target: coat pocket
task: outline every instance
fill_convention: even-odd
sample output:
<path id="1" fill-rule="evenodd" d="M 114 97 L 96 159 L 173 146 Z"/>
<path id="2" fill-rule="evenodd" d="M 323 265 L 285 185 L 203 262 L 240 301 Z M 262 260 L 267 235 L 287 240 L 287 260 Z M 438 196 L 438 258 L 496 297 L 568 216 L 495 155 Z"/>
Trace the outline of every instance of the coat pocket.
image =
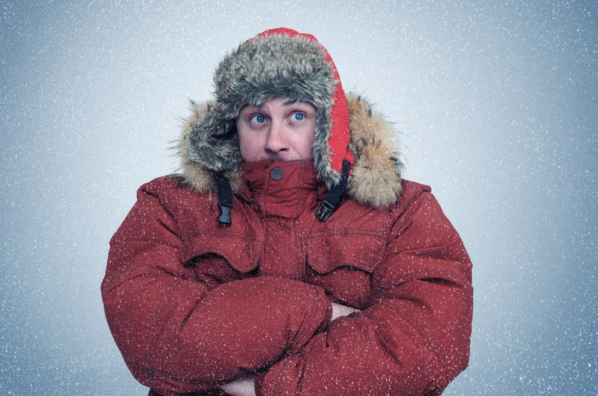
<path id="1" fill-rule="evenodd" d="M 259 260 L 259 253 L 261 250 L 262 242 L 254 237 L 232 233 L 213 231 L 208 231 L 199 233 L 190 239 L 185 241 L 182 250 L 182 262 L 185 263 L 197 257 L 204 255 L 217 255 L 222 257 L 236 270 L 243 273 L 248 272 L 256 268 Z"/>
<path id="2" fill-rule="evenodd" d="M 386 240 L 385 236 L 376 232 L 355 230 L 351 232 L 343 232 L 315 233 L 310 235 L 308 239 L 308 265 L 321 274 L 326 274 L 331 272 L 340 267 L 352 267 L 370 273 L 380 264 L 384 257 L 385 252 Z"/>

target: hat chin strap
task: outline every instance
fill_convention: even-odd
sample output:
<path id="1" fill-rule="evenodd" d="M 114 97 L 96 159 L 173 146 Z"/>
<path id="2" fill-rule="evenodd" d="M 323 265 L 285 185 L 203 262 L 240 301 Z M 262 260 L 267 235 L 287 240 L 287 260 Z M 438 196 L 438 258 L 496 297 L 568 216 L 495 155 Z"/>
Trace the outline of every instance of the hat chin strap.
<path id="1" fill-rule="evenodd" d="M 228 225 L 232 224 L 232 221 L 230 215 L 233 206 L 232 195 L 232 191 L 229 179 L 225 176 L 223 172 L 217 172 L 214 176 L 217 187 L 218 193 L 218 206 L 220 211 L 220 215 L 218 216 L 217 221 L 222 224 Z"/>
<path id="2" fill-rule="evenodd" d="M 341 179 L 338 184 L 332 187 L 332 188 L 321 203 L 316 213 L 316 217 L 323 222 L 327 221 L 330 216 L 334 211 L 340 199 L 346 188 L 351 167 L 351 163 L 347 160 L 343 160 L 341 174 Z"/>

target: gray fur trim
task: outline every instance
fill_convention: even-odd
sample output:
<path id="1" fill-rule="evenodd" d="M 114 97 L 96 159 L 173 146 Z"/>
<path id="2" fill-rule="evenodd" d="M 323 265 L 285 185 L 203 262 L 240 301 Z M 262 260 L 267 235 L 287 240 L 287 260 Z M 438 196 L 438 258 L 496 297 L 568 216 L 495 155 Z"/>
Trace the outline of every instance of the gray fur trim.
<path id="1" fill-rule="evenodd" d="M 216 172 L 224 171 L 227 172 L 236 171 L 241 163 L 238 140 L 234 120 L 224 121 L 223 111 L 216 106 L 208 105 L 206 113 L 199 121 L 191 126 L 191 132 L 187 135 L 187 139 L 190 149 L 190 153 L 193 159 L 204 164 L 209 169 Z"/>

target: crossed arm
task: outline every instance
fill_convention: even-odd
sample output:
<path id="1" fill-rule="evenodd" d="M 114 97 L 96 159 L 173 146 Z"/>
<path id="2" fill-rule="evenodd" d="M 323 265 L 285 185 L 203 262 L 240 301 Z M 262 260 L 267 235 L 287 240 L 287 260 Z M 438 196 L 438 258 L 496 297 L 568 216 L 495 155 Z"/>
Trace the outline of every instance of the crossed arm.
<path id="1" fill-rule="evenodd" d="M 220 388 L 230 395 L 237 396 L 254 396 L 256 395 L 255 391 L 254 376 L 247 377 L 243 377 L 221 386 Z M 340 317 L 347 316 L 354 312 L 358 312 L 359 310 L 355 308 L 335 303 L 332 303 L 332 313 L 331 322 Z"/>

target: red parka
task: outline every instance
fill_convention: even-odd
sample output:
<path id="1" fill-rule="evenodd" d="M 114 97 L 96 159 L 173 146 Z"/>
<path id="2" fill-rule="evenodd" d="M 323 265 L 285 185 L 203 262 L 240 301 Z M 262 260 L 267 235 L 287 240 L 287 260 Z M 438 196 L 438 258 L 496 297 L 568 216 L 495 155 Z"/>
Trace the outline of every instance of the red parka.
<path id="1" fill-rule="evenodd" d="M 353 139 L 362 168 L 355 167 L 352 187 L 328 220 L 321 223 L 314 215 L 326 191 L 309 161 L 273 162 L 269 160 L 244 165 L 233 200 L 232 225 L 218 224 L 218 195 L 213 192 L 199 192 L 191 173 L 162 177 L 140 187 L 136 203 L 112 239 L 102 294 L 108 323 L 127 365 L 137 380 L 162 395 L 201 394 L 238 378 L 256 374 L 257 395 L 438 395 L 468 364 L 472 314 L 471 263 L 461 240 L 427 186 L 403 180 L 384 181 L 384 161 L 388 160 L 384 130 L 389 127 L 360 99 L 348 95 Z M 354 197 L 385 195 L 385 186 L 398 181 L 401 194 L 393 204 L 381 208 Z M 332 301 L 361 310 L 330 323 Z M 358 130 L 365 121 L 369 130 Z M 382 183 L 371 182 L 382 177 Z"/>

